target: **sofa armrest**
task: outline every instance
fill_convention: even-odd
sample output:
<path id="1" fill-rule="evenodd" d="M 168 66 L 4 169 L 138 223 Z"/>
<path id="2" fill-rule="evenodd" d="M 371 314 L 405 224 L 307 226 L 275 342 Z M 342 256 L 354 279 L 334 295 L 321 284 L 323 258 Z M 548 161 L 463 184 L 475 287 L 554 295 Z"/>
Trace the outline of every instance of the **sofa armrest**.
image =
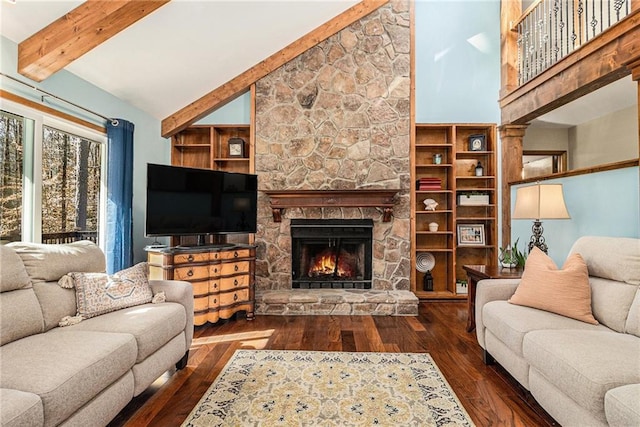
<path id="1" fill-rule="evenodd" d="M 492 301 L 503 300 L 508 300 L 514 293 L 521 279 L 486 279 L 478 281 L 476 289 L 475 312 L 476 335 L 478 342 L 483 349 L 485 348 L 484 337 L 483 310 L 484 305 Z"/>
<path id="2" fill-rule="evenodd" d="M 187 317 L 186 328 L 185 326 L 186 347 L 185 351 L 189 350 L 193 338 L 194 326 L 193 322 L 194 318 L 194 311 L 193 288 L 191 283 L 185 281 L 171 280 L 150 280 L 149 283 L 154 295 L 164 290 L 167 302 L 175 302 L 184 306 Z"/>

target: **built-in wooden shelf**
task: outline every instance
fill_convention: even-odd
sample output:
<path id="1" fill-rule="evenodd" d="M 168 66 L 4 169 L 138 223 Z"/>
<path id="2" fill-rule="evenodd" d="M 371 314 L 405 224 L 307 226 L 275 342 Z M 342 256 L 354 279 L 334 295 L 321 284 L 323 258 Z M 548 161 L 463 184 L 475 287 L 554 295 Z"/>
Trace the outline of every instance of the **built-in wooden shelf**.
<path id="1" fill-rule="evenodd" d="M 281 222 L 283 209 L 287 208 L 310 207 L 377 207 L 383 209 L 383 222 L 389 222 L 396 202 L 395 198 L 400 189 L 355 189 L 353 190 L 263 190 L 263 193 L 269 196 L 274 220 L 274 222 Z"/>

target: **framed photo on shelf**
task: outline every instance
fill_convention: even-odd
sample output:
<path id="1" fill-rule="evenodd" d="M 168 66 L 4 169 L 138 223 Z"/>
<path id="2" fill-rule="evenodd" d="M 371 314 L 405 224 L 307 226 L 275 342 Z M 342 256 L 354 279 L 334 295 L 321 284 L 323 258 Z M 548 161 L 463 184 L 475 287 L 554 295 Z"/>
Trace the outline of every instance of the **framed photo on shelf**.
<path id="1" fill-rule="evenodd" d="M 485 226 L 482 224 L 457 224 L 457 241 L 459 246 L 481 246 L 485 245 Z"/>
<path id="2" fill-rule="evenodd" d="M 240 158 L 245 157 L 244 152 L 244 147 L 245 143 L 244 139 L 235 137 L 237 138 L 229 138 L 228 143 L 229 157 Z"/>
<path id="3" fill-rule="evenodd" d="M 469 144 L 468 149 L 470 151 L 486 151 L 486 136 L 483 134 L 473 134 L 475 135 L 470 135 L 468 139 Z"/>

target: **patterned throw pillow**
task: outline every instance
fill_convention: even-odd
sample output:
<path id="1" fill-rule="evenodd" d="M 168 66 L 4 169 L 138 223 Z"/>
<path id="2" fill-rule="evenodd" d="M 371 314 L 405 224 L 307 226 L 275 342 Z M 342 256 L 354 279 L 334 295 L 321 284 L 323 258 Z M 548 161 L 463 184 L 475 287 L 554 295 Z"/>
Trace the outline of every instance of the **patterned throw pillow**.
<path id="1" fill-rule="evenodd" d="M 86 319 L 124 308 L 151 302 L 153 297 L 148 281 L 148 272 L 147 263 L 144 262 L 111 275 L 103 273 L 87 273 L 73 272 L 68 274 L 73 279 L 76 290 L 77 314 Z"/>

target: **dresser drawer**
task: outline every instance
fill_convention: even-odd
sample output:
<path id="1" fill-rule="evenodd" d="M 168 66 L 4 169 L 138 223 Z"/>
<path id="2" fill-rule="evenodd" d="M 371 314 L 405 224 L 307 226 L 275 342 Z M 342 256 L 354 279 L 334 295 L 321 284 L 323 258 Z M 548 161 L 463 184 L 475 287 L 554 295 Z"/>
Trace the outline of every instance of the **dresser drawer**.
<path id="1" fill-rule="evenodd" d="M 206 281 L 199 281 L 191 282 L 192 284 L 194 298 L 202 296 L 207 296 L 209 293 L 209 282 L 205 280 Z"/>
<path id="2" fill-rule="evenodd" d="M 209 253 L 186 253 L 182 254 L 178 254 L 174 255 L 174 264 L 197 263 L 207 263 L 209 260 Z"/>
<path id="3" fill-rule="evenodd" d="M 208 300 L 208 306 L 210 310 L 213 309 L 217 309 L 219 306 L 220 302 L 220 298 L 219 294 L 214 294 L 216 295 L 209 295 Z"/>
<path id="4" fill-rule="evenodd" d="M 201 280 L 209 278 L 209 266 L 203 265 L 198 266 L 190 266 L 178 267 L 174 269 L 174 280 L 181 280 L 192 281 Z"/>
<path id="5" fill-rule="evenodd" d="M 250 281 L 250 277 L 247 273 L 243 275 L 239 275 L 230 277 L 227 277 L 220 279 L 220 291 L 226 291 L 248 286 Z"/>
<path id="6" fill-rule="evenodd" d="M 224 306 L 248 301 L 249 294 L 249 290 L 245 288 L 246 289 L 242 289 L 232 292 L 227 292 L 219 294 L 220 306 Z"/>
<path id="7" fill-rule="evenodd" d="M 209 307 L 209 297 L 207 296 L 202 296 L 200 297 L 194 297 L 194 312 L 207 311 Z"/>
<path id="8" fill-rule="evenodd" d="M 237 262 L 232 262 L 222 263 L 220 266 L 220 276 L 227 276 L 237 274 L 248 273 L 250 270 L 250 261 L 239 261 Z"/>
<path id="9" fill-rule="evenodd" d="M 238 250 L 226 251 L 223 252 L 219 255 L 221 255 L 221 259 L 225 260 L 236 259 L 246 258 L 250 256 L 251 254 L 251 250 L 249 249 L 236 249 Z"/>
<path id="10" fill-rule="evenodd" d="M 208 290 L 210 294 L 217 293 L 220 291 L 220 279 L 215 279 L 217 280 L 210 280 L 208 283 Z"/>

